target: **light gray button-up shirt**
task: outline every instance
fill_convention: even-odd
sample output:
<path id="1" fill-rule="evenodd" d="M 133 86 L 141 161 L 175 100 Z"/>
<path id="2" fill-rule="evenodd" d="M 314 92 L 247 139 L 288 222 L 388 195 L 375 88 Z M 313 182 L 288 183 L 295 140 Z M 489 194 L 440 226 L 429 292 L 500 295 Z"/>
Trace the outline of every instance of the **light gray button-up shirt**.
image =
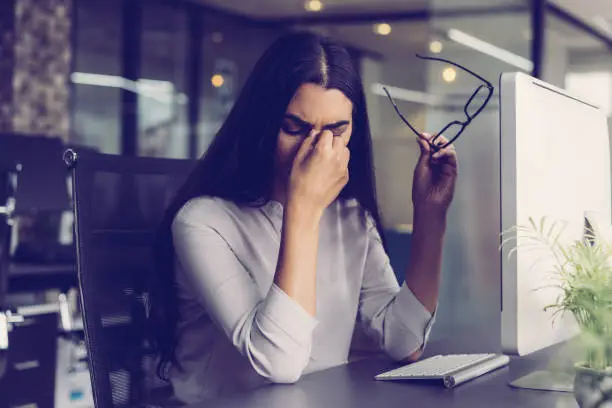
<path id="1" fill-rule="evenodd" d="M 177 214 L 172 227 L 176 258 L 176 271 L 181 317 L 178 327 L 179 346 L 176 354 L 183 370 L 171 369 L 171 378 L 176 397 L 187 403 L 197 402 L 212 397 L 246 390 L 271 382 L 294 382 L 304 374 L 343 364 L 347 362 L 356 323 L 361 324 L 379 348 L 398 360 L 406 358 L 425 344 L 434 318 L 405 284 L 399 286 L 371 217 L 362 222 L 357 202 L 337 200 L 327 208 L 321 220 L 317 264 L 317 293 L 316 316 L 312 316 L 273 283 L 279 251 L 283 209 L 280 203 L 272 201 L 261 208 L 240 207 L 231 202 L 217 198 L 204 197 L 190 200 Z"/>

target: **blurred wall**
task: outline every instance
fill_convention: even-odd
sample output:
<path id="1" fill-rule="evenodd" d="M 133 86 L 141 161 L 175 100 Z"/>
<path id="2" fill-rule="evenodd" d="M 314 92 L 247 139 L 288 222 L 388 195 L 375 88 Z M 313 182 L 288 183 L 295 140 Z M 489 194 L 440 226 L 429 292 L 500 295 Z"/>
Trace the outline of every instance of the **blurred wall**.
<path id="1" fill-rule="evenodd" d="M 568 47 L 564 44 L 563 37 L 554 31 L 548 30 L 545 37 L 545 47 L 546 53 L 543 61 L 542 78 L 543 80 L 561 88 L 565 88 L 565 83 L 569 59 Z"/>
<path id="2" fill-rule="evenodd" d="M 0 132 L 12 132 L 28 134 L 40 134 L 58 136 L 68 141 L 70 127 L 70 89 L 69 84 L 72 54 L 71 45 L 71 30 L 72 0 L 1 0 L 0 9 Z"/>
<path id="3" fill-rule="evenodd" d="M 501 258 L 499 250 L 500 238 L 500 158 L 499 97 L 499 80 L 501 73 L 521 71 L 521 69 L 460 43 L 445 41 L 441 57 L 462 65 L 488 80 L 496 88 L 488 105 L 474 120 L 455 143 L 459 162 L 459 172 L 454 199 L 448 215 L 443 257 L 442 278 L 437 319 L 432 331 L 432 339 L 452 338 L 463 332 L 474 333 L 473 348 L 488 352 L 499 352 L 501 348 Z M 488 19 L 470 18 L 434 18 L 431 22 L 434 31 L 443 32 L 454 29 L 492 43 L 525 58 L 529 57 L 528 32 L 522 33 L 529 25 L 529 14 L 525 13 L 491 15 Z M 441 106 L 435 106 L 427 110 L 426 126 L 432 133 L 437 132 L 453 120 L 465 120 L 464 105 L 482 82 L 460 69 L 455 69 L 456 77 L 452 80 L 444 80 L 443 72 L 449 66 L 438 62 L 430 62 L 427 66 L 427 92 L 444 98 Z M 441 8 L 443 1 L 434 2 Z M 457 353 L 463 350 L 448 350 Z"/>

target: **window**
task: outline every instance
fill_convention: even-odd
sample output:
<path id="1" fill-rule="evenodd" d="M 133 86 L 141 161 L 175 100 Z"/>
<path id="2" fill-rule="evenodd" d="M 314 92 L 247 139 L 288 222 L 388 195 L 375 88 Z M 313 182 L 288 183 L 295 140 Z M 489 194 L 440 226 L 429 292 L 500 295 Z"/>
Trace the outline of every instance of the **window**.
<path id="1" fill-rule="evenodd" d="M 74 84 L 72 143 L 93 147 L 105 153 L 116 154 L 120 152 L 120 131 L 121 127 L 120 116 L 120 90 L 122 86 L 120 53 L 121 39 L 121 2 L 117 0 L 81 0 L 75 3 L 76 25 L 75 39 L 76 43 L 75 57 L 75 68 L 71 78 Z"/>
<path id="2" fill-rule="evenodd" d="M 610 51 L 602 41 L 573 26 L 553 15 L 547 15 L 546 46 L 544 56 L 544 79 L 566 89 L 570 92 L 604 109 L 608 115 L 612 115 L 612 57 Z"/>
<path id="3" fill-rule="evenodd" d="M 138 155 L 145 156 L 183 158 L 188 157 L 188 144 L 186 78 L 187 66 L 186 47 L 187 27 L 185 8 L 154 3 L 149 3 L 142 10 L 141 60 L 140 79 L 136 87 L 138 95 Z"/>
<path id="4" fill-rule="evenodd" d="M 204 153 L 231 109 L 240 91 L 256 62 L 266 49 L 282 32 L 280 28 L 249 22 L 239 19 L 208 12 L 203 15 L 204 36 L 202 45 L 203 61 L 203 75 L 200 102 L 200 122 L 198 128 L 198 155 Z"/>

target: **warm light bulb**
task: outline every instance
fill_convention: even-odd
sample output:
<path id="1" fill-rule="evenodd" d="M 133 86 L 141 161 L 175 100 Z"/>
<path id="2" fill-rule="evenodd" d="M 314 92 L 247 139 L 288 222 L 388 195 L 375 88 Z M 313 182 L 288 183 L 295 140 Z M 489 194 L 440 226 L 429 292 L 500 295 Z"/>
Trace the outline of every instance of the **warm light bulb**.
<path id="1" fill-rule="evenodd" d="M 307 0 L 304 6 L 307 11 L 313 12 L 317 12 L 322 10 L 323 6 L 322 2 L 318 0 Z"/>
<path id="2" fill-rule="evenodd" d="M 224 79 L 222 75 L 218 74 L 216 74 L 212 76 L 211 81 L 212 85 L 217 88 L 221 87 L 224 83 Z"/>
<path id="3" fill-rule="evenodd" d="M 440 53 L 443 49 L 443 44 L 439 41 L 432 41 L 429 46 L 430 52 L 435 53 Z"/>
<path id="4" fill-rule="evenodd" d="M 374 32 L 379 35 L 386 35 L 390 34 L 392 29 L 390 25 L 386 23 L 379 23 L 374 26 Z"/>
<path id="5" fill-rule="evenodd" d="M 451 67 L 448 67 L 443 70 L 442 75 L 444 81 L 449 82 L 453 82 L 456 78 L 457 73 L 455 69 Z"/>

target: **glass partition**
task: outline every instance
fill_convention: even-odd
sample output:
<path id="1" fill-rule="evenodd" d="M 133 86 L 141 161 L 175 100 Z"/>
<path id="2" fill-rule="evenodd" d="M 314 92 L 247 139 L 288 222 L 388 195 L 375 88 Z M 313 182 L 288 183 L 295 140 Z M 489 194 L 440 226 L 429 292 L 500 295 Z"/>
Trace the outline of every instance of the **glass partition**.
<path id="1" fill-rule="evenodd" d="M 240 91 L 256 62 L 266 49 L 282 32 L 278 27 L 250 22 L 211 12 L 206 12 L 203 16 L 203 28 L 202 55 L 203 59 L 202 82 L 202 87 L 200 91 L 200 115 L 198 127 L 198 156 L 204 153 L 231 109 Z"/>
<path id="2" fill-rule="evenodd" d="M 474 341 L 483 350 L 496 351 L 500 348 L 501 324 L 500 213 L 500 173 L 499 78 L 503 72 L 524 72 L 531 75 L 533 67 L 530 54 L 532 36 L 530 12 L 525 2 L 498 2 L 502 6 L 523 4 L 524 7 L 481 15 L 434 16 L 431 22 L 433 34 L 429 47 L 440 56 L 462 65 L 481 76 L 496 87 L 493 95 L 485 109 L 472 122 L 455 144 L 460 164 L 455 196 L 449 213 L 443 258 L 443 281 L 440 295 L 439 318 L 432 337 L 448 337 L 463 331 L 479 332 Z M 433 105 L 427 108 L 426 127 L 435 133 L 452 120 L 465 120 L 464 105 L 474 91 L 483 82 L 459 69 L 435 62 L 427 62 L 427 93 L 441 96 Z M 443 0 L 433 1 L 438 10 L 443 8 Z"/>
<path id="3" fill-rule="evenodd" d="M 544 62 L 544 79 L 566 89 L 570 92 L 602 108 L 608 116 L 612 116 L 612 50 L 608 48 L 604 42 L 554 15 L 547 15 L 546 24 L 546 46 Z"/>
<path id="4" fill-rule="evenodd" d="M 74 71 L 71 78 L 74 85 L 73 98 L 73 131 L 71 137 L 73 143 L 93 147 L 105 153 L 120 154 L 121 114 L 121 87 L 123 82 L 121 76 L 121 46 L 122 36 L 121 23 L 122 9 L 120 0 L 81 0 L 75 3 L 76 26 L 75 35 Z"/>
<path id="5" fill-rule="evenodd" d="M 531 18 L 526 2 L 521 1 L 488 3 L 469 1 L 449 6 L 447 2 L 435 1 L 430 6 L 431 19 L 388 22 L 374 20 L 370 23 L 310 25 L 304 27 L 339 39 L 362 50 L 360 67 L 365 90 L 373 138 L 378 197 L 389 245 L 389 254 L 398 279 L 403 281 L 410 248 L 410 234 L 413 222 L 412 191 L 413 171 L 420 153 L 415 136 L 396 114 L 382 87 L 387 87 L 404 116 L 420 131 L 436 134 L 452 120 L 465 120 L 464 106 L 474 91 L 484 83 L 473 76 L 448 64 L 419 59 L 416 54 L 447 59 L 462 65 L 483 77 L 496 88 L 486 107 L 455 142 L 460 164 L 460 174 L 453 203 L 448 218 L 443 267 L 443 280 L 436 324 L 432 333 L 433 339 L 451 336 L 463 330 L 490 330 L 490 334 L 479 339 L 483 349 L 500 349 L 500 320 L 499 185 L 499 78 L 501 73 L 516 71 L 532 73 L 531 48 Z"/>
<path id="6" fill-rule="evenodd" d="M 142 156 L 181 158 L 188 158 L 188 143 L 186 79 L 188 59 L 187 54 L 187 19 L 186 10 L 181 7 L 152 3 L 142 9 L 142 22 L 140 79 L 136 85 L 138 93 L 138 154 Z"/>

